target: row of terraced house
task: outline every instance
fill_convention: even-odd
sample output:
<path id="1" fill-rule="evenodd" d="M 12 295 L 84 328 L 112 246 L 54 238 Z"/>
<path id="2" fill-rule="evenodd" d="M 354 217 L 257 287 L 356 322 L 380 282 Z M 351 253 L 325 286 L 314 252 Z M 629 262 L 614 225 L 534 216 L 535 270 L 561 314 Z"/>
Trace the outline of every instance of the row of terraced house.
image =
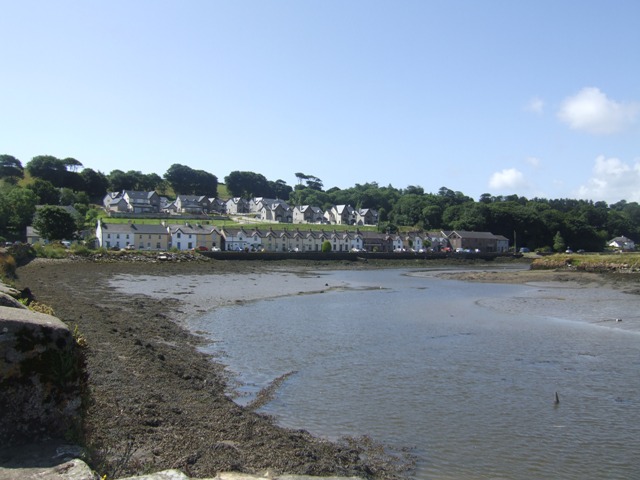
<path id="1" fill-rule="evenodd" d="M 290 223 L 301 224 L 305 223 L 318 224 L 365 225 L 376 225 L 378 221 L 378 214 L 376 210 L 367 208 L 361 209 L 356 209 L 349 205 L 334 205 L 326 211 L 317 206 L 301 205 L 292 207 L 283 200 L 260 197 L 255 197 L 249 200 L 237 197 L 226 200 L 204 196 L 184 195 L 178 195 L 175 201 L 171 201 L 167 198 L 159 195 L 154 191 L 149 192 L 125 190 L 121 192 L 110 192 L 103 198 L 103 205 L 106 211 L 112 213 L 149 214 L 187 215 L 208 215 L 212 214 L 229 215 L 253 215 L 256 219 L 268 222 Z"/>
<path id="2" fill-rule="evenodd" d="M 508 240 L 504 237 L 494 235 L 488 232 L 466 232 L 462 231 L 442 232 L 413 232 L 395 234 L 361 231 L 357 228 L 353 231 L 284 229 L 232 228 L 198 224 L 166 224 L 107 223 L 99 221 L 96 230 L 97 246 L 109 249 L 130 249 L 152 251 L 165 251 L 173 248 L 180 250 L 262 251 L 271 252 L 318 252 L 322 250 L 322 244 L 326 241 L 330 242 L 332 251 L 340 252 L 355 251 L 382 252 L 405 251 L 423 252 L 428 249 L 433 251 L 468 249 L 486 252 L 506 252 L 508 248 Z"/>

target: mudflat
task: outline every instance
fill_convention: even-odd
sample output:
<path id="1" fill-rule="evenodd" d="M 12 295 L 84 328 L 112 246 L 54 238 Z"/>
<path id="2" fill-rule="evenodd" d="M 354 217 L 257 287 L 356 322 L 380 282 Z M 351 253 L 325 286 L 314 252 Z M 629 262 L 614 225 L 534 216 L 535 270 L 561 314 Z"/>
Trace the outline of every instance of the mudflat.
<path id="1" fill-rule="evenodd" d="M 184 312 L 185 304 L 176 298 L 161 299 L 120 293 L 108 283 L 114 275 L 139 275 L 186 276 L 265 273 L 265 265 L 254 262 L 199 261 L 193 262 L 131 262 L 99 263 L 87 261 L 36 260 L 18 269 L 17 287 L 30 289 L 36 300 L 52 307 L 57 316 L 87 339 L 87 363 L 90 400 L 86 411 L 83 442 L 89 447 L 87 462 L 100 474 L 115 478 L 175 468 L 193 477 L 213 477 L 219 471 L 236 471 L 248 473 L 284 473 L 326 476 L 333 475 L 375 478 L 398 478 L 396 465 L 385 455 L 376 455 L 379 446 L 368 445 L 366 439 L 334 443 L 314 437 L 305 431 L 294 431 L 278 427 L 272 419 L 234 403 L 225 393 L 224 367 L 198 351 L 199 338 L 189 333 L 176 322 Z M 307 267 L 294 265 L 293 270 L 303 273 Z M 370 453 L 365 457 L 361 456 L 365 449 Z"/>
<path id="2" fill-rule="evenodd" d="M 142 262 L 48 261 L 38 259 L 18 269 L 17 287 L 30 289 L 37 300 L 53 307 L 56 315 L 86 338 L 90 398 L 86 411 L 83 442 L 89 447 L 88 463 L 100 474 L 115 478 L 177 467 L 191 477 L 213 477 L 219 471 L 258 473 L 357 476 L 369 478 L 400 478 L 407 462 L 398 462 L 364 439 L 333 443 L 315 437 L 304 431 L 294 431 L 278 427 L 271 418 L 235 404 L 225 393 L 226 382 L 222 366 L 197 350 L 201 340 L 181 327 L 179 320 L 197 308 L 192 299 L 184 302 L 179 295 L 151 296 L 123 293 L 110 282 L 119 275 L 146 275 L 195 279 L 199 276 L 217 274 L 235 279 L 246 278 L 250 289 L 218 289 L 218 296 L 203 301 L 207 306 L 255 299 L 276 294 L 296 294 L 333 288 L 314 273 L 323 269 L 406 267 L 429 268 L 425 263 L 299 262 L 222 261 Z M 596 286 L 606 285 L 636 292 L 640 285 L 636 277 L 548 271 L 484 271 L 481 266 L 476 272 L 438 272 L 464 280 L 514 283 L 571 281 Z M 188 290 L 188 286 L 177 284 L 177 291 Z"/>

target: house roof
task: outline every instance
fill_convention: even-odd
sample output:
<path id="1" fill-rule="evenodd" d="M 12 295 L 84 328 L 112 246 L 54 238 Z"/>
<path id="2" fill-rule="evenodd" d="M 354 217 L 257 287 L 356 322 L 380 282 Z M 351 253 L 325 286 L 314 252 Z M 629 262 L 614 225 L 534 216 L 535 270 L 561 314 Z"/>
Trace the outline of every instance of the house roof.
<path id="1" fill-rule="evenodd" d="M 186 234 L 207 235 L 211 234 L 215 232 L 219 233 L 215 227 L 209 225 L 205 226 L 198 224 L 193 225 L 188 223 L 186 224 L 175 224 L 167 225 L 172 235 L 179 231 Z"/>
<path id="2" fill-rule="evenodd" d="M 162 234 L 168 234 L 167 227 L 162 225 L 154 224 L 140 224 L 118 223 L 107 223 L 101 222 L 102 232 L 116 234 L 120 233 L 129 234 L 153 234 L 157 235 Z"/>
<path id="3" fill-rule="evenodd" d="M 497 236 L 490 232 L 478 232 L 472 231 L 456 230 L 450 232 L 447 236 L 451 236 L 457 234 L 461 238 L 487 239 L 496 239 Z"/>
<path id="4" fill-rule="evenodd" d="M 614 243 L 612 242 L 621 243 L 628 243 L 633 241 L 625 236 L 618 236 L 620 237 L 616 237 L 609 241 L 609 243 Z"/>

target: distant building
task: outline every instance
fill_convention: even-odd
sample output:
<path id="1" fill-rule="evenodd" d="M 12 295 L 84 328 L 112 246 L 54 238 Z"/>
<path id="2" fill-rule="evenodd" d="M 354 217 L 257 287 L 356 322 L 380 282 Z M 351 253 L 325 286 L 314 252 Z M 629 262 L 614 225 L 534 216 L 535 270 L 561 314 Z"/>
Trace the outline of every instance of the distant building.
<path id="1" fill-rule="evenodd" d="M 98 219 L 98 224 L 96 228 L 96 239 L 99 247 L 110 249 L 119 249 L 130 248 L 140 250 L 167 250 L 169 247 L 170 236 L 167 227 L 163 225 L 155 225 L 128 223 L 105 223 Z"/>
<path id="2" fill-rule="evenodd" d="M 121 192 L 108 192 L 103 199 L 103 207 L 108 212 L 126 212 L 138 214 L 143 213 L 156 213 L 160 212 L 161 200 L 159 195 L 154 191 L 140 191 L 124 190 Z"/>
<path id="3" fill-rule="evenodd" d="M 489 232 L 478 232 L 458 230 L 447 233 L 443 232 L 446 235 L 453 250 L 459 249 L 485 252 L 490 253 L 498 253 L 507 252 L 509 247 L 507 238 L 500 235 L 495 235 Z"/>
<path id="4" fill-rule="evenodd" d="M 620 236 L 614 238 L 607 243 L 608 246 L 617 249 L 624 251 L 631 251 L 635 250 L 635 242 L 625 236 Z"/>

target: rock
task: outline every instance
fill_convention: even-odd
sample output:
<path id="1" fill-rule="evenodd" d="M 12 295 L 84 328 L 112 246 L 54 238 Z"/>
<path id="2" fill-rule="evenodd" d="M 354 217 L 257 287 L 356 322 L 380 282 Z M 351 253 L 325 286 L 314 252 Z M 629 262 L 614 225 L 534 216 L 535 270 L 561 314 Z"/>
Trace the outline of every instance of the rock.
<path id="1" fill-rule="evenodd" d="M 84 452 L 79 446 L 55 441 L 47 441 L 38 443 L 15 446 L 0 449 L 0 480 L 18 479 L 73 480 L 93 480 L 99 478 L 84 462 L 77 458 Z"/>
<path id="2" fill-rule="evenodd" d="M 0 293 L 0 306 L 12 308 L 26 309 L 28 308 L 17 300 L 17 299 L 10 295 L 4 293 Z"/>
<path id="3" fill-rule="evenodd" d="M 340 477 L 336 476 L 324 477 L 318 477 L 302 475 L 274 475 L 266 472 L 262 475 L 257 475 L 235 472 L 220 472 L 216 477 L 202 480 L 363 480 L 358 477 Z M 189 478 L 181 472 L 177 470 L 166 470 L 157 473 L 134 477 L 129 477 L 117 480 L 189 480 Z"/>
<path id="4" fill-rule="evenodd" d="M 8 295 L 12 297 L 17 298 L 20 296 L 20 291 L 17 290 L 6 285 L 2 283 L 0 283 L 0 293 L 2 293 Z"/>
<path id="5" fill-rule="evenodd" d="M 86 463 L 79 459 L 75 459 L 52 467 L 14 468 L 10 469 L 0 467 L 0 480 L 14 480 L 18 479 L 23 480 L 99 480 L 100 477 L 91 470 Z"/>
<path id="6" fill-rule="evenodd" d="M 190 480 L 185 474 L 178 470 L 166 470 L 160 472 L 134 477 L 127 477 L 119 480 Z"/>
<path id="7" fill-rule="evenodd" d="M 20 443 L 37 441 L 63 435 L 79 424 L 80 415 L 82 379 L 84 374 L 83 357 L 67 325 L 54 316 L 16 308 L 0 307 L 0 413 L 0 448 Z"/>
<path id="8" fill-rule="evenodd" d="M 4 284 L 0 282 L 0 306 L 23 309 L 27 309 L 28 308 L 17 300 L 22 297 L 21 292 Z"/>

